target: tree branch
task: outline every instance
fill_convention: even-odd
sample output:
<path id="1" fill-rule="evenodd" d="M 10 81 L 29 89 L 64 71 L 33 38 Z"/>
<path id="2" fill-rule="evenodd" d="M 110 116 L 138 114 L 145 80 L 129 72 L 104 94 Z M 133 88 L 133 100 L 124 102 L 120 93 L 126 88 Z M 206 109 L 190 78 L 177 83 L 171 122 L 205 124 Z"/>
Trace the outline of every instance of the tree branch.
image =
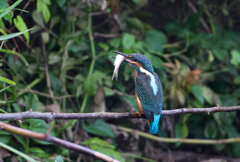
<path id="1" fill-rule="evenodd" d="M 141 114 L 141 117 L 135 112 L 128 112 L 116 113 L 108 112 L 88 113 L 48 113 L 34 112 L 30 111 L 18 113 L 14 113 L 0 114 L 0 121 L 8 120 L 12 120 L 33 119 L 42 119 L 46 121 L 47 122 L 51 122 L 54 118 L 54 120 L 65 119 L 63 120 L 78 119 L 97 119 L 101 118 L 110 119 L 129 118 L 145 118 L 145 114 Z M 170 110 L 163 110 L 162 112 L 162 116 L 167 116 L 185 114 L 207 113 L 208 114 L 215 112 L 225 112 L 240 111 L 240 106 L 223 107 L 217 106 L 218 107 L 204 108 L 185 108 Z"/>
<path id="2" fill-rule="evenodd" d="M 38 133 L 28 130 L 16 127 L 2 122 L 0 122 L 0 130 L 3 130 L 8 132 L 26 137 L 32 138 L 52 143 L 59 146 L 69 149 L 77 151 L 77 152 L 82 153 L 96 157 L 96 158 L 104 160 L 104 161 L 119 162 L 118 160 L 114 159 L 111 157 L 96 151 L 90 149 L 86 147 L 73 143 L 51 136 L 47 134 L 44 134 Z"/>

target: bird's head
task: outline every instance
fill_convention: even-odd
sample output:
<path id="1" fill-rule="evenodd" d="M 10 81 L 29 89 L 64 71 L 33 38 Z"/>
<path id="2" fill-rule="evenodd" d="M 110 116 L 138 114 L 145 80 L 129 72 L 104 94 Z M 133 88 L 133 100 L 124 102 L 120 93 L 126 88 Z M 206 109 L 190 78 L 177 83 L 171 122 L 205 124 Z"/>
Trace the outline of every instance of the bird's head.
<path id="1" fill-rule="evenodd" d="M 154 75 L 154 71 L 151 61 L 144 55 L 137 53 L 127 54 L 115 51 L 111 51 L 118 54 L 124 56 L 124 61 L 127 62 L 136 69 L 137 72 L 141 72 L 142 73 L 145 69 L 148 73 L 149 72 Z"/>

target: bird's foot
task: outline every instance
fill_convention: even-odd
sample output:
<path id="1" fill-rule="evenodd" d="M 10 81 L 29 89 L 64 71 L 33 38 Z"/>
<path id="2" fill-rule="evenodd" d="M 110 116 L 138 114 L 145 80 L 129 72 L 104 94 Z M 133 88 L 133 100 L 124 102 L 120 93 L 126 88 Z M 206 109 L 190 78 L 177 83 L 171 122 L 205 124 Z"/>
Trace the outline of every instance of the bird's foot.
<path id="1" fill-rule="evenodd" d="M 142 111 L 138 111 L 136 112 L 139 116 L 140 118 L 141 116 Z"/>

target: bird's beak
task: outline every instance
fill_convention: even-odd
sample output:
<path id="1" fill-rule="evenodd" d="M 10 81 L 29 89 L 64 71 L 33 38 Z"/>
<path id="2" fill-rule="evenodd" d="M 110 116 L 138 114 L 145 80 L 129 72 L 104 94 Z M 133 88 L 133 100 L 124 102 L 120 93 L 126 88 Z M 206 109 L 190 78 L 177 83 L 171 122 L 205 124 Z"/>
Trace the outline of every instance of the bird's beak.
<path id="1" fill-rule="evenodd" d="M 116 51 L 111 51 L 115 53 L 116 53 L 125 57 L 128 57 L 130 55 Z"/>
<path id="2" fill-rule="evenodd" d="M 118 54 L 124 56 L 124 61 L 130 64 L 130 65 L 134 62 L 132 60 L 128 59 L 129 55 L 121 52 L 115 51 L 111 51 Z M 111 57 L 114 58 L 115 60 L 115 57 Z"/>

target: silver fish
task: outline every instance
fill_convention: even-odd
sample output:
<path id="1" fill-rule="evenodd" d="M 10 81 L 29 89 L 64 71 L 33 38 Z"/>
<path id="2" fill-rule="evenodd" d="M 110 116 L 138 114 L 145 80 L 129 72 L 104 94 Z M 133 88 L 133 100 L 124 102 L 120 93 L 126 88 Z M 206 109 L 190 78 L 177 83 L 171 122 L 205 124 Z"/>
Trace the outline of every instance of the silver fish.
<path id="1" fill-rule="evenodd" d="M 114 78 L 115 76 L 117 81 L 118 74 L 118 70 L 121 64 L 124 59 L 124 56 L 120 55 L 117 55 L 115 59 L 114 66 L 115 66 L 114 71 L 112 77 L 112 81 Z"/>

